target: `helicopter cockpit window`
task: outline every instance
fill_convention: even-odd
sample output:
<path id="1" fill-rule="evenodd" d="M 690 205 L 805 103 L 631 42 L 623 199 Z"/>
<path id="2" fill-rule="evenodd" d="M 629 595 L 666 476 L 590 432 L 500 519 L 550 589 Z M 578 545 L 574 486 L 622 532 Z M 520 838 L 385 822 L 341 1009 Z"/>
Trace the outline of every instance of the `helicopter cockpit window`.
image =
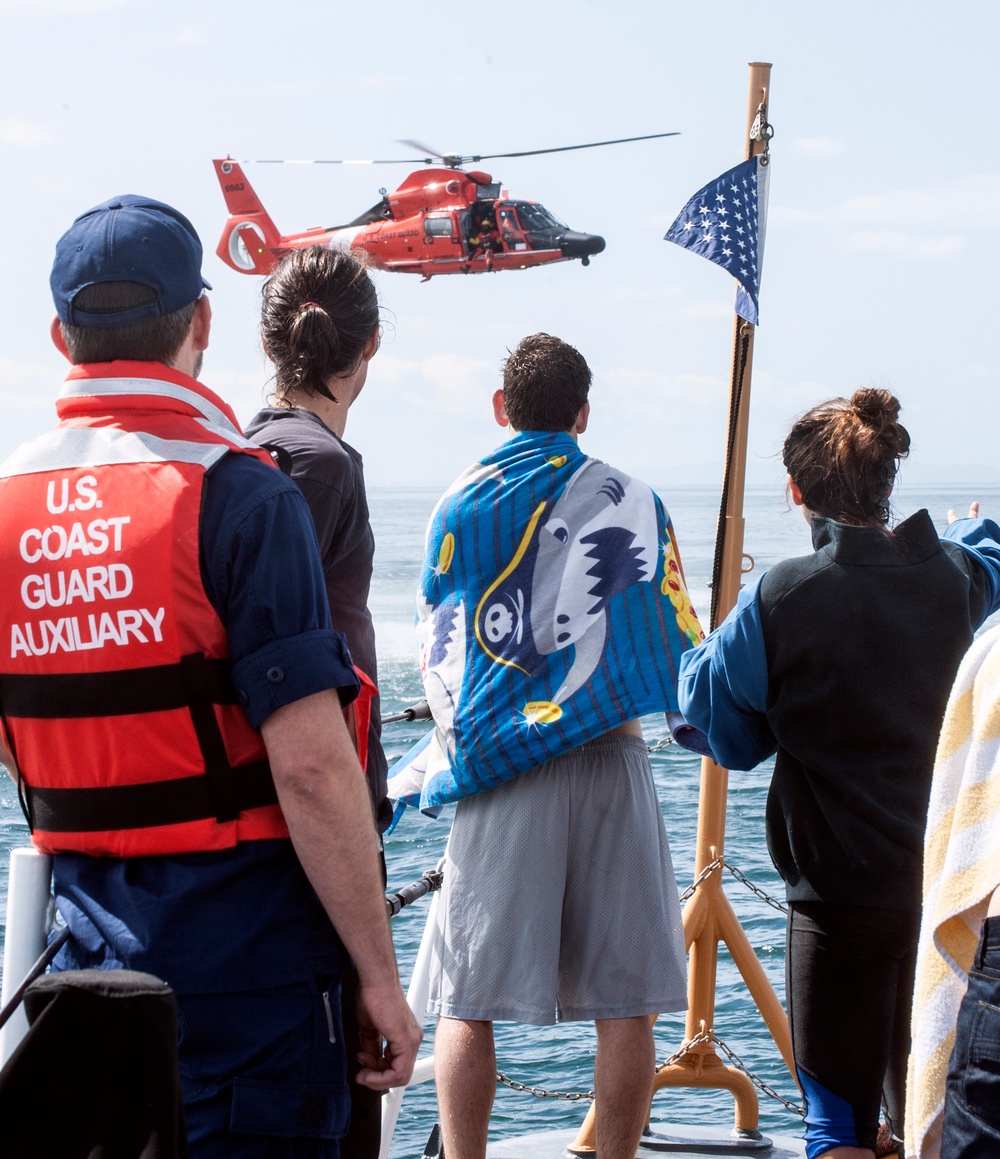
<path id="1" fill-rule="evenodd" d="M 523 250 L 529 248 L 514 209 L 508 206 L 501 207 L 498 214 L 501 236 L 506 247 L 515 250 Z"/>
<path id="2" fill-rule="evenodd" d="M 450 216 L 429 216 L 425 218 L 424 225 L 425 232 L 430 236 L 435 237 L 450 237 L 452 233 L 452 222 Z"/>
<path id="3" fill-rule="evenodd" d="M 530 232 L 549 232 L 555 230 L 564 230 L 568 228 L 565 224 L 542 206 L 536 203 L 518 202 L 515 204 L 520 221 L 524 229 Z"/>

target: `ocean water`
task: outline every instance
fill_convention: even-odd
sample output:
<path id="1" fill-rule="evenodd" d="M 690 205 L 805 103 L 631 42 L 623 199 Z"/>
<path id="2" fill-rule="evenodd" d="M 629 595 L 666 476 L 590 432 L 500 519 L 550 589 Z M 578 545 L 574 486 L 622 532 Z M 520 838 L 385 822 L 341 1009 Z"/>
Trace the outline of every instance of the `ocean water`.
<path id="1" fill-rule="evenodd" d="M 439 495 L 439 489 L 371 489 L 368 496 L 378 545 L 371 603 L 378 635 L 383 708 L 387 714 L 421 698 L 412 628 L 413 600 L 426 521 Z M 544 1028 L 497 1024 L 498 1067 L 522 1084 L 563 1092 L 591 1090 L 595 1035 L 592 1025 L 570 1023 Z M 792 1102 L 798 1093 L 727 952 L 720 948 L 715 1031 L 756 1075 Z M 783 890 L 767 854 L 764 838 L 764 806 L 771 767 L 763 765 L 755 771 L 730 775 L 725 858 L 768 893 L 780 899 Z M 707 628 L 710 577 L 719 497 L 716 487 L 658 487 L 672 516 L 693 601 Z M 700 770 L 698 758 L 673 745 L 652 754 L 652 765 L 681 889 L 692 881 Z M 782 558 L 810 551 L 808 530 L 798 510 L 790 509 L 778 487 L 752 487 L 747 490 L 745 549 L 755 560 L 754 576 Z M 435 865 L 444 850 L 451 810 L 435 821 L 410 810 L 386 845 L 390 888 L 399 888 Z M 538 1098 L 499 1086 L 491 1124 L 491 1137 L 578 1126 L 589 1104 Z M 784 916 L 727 876 L 725 889 L 773 986 L 783 996 Z M 898 489 L 895 510 L 900 517 L 926 506 L 941 528 L 949 506 L 964 514 L 971 499 L 982 500 L 982 515 L 1000 517 L 1000 487 L 978 484 Z M 653 1120 L 732 1125 L 732 1100 L 724 1093 L 670 1089 L 655 1096 Z M 424 1084 L 406 1092 L 390 1154 L 400 1156 L 420 1155 L 437 1114 L 432 1085 Z M 6 907 L 7 849 L 28 843 L 28 834 L 9 779 L 0 780 L 0 903 Z M 409 977 L 429 905 L 425 898 L 394 919 L 394 935 L 404 986 Z M 797 1134 L 798 1119 L 780 1103 L 761 1097 L 761 1127 L 764 1132 Z M 657 1058 L 668 1057 L 683 1041 L 683 1015 L 664 1015 L 655 1030 Z M 386 725 L 384 741 L 390 761 L 404 752 L 427 725 Z M 667 735 L 661 717 L 642 721 L 650 745 Z M 433 1025 L 425 1026 L 425 1051 L 432 1043 Z"/>

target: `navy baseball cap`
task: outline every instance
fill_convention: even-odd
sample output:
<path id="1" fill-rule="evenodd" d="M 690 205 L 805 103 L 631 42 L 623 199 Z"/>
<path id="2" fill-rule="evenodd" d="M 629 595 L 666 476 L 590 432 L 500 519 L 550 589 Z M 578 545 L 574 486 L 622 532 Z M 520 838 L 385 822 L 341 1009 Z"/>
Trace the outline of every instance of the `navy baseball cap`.
<path id="1" fill-rule="evenodd" d="M 204 289 L 212 289 L 201 273 L 202 244 L 191 222 L 177 210 L 151 198 L 130 194 L 114 197 L 79 216 L 57 244 L 50 284 L 59 320 L 78 326 L 107 327 L 130 324 L 148 317 L 172 313 L 197 299 Z M 73 306 L 76 295 L 84 288 L 95 284 L 132 281 L 149 287 L 156 297 L 148 303 L 114 312 L 87 312 Z"/>

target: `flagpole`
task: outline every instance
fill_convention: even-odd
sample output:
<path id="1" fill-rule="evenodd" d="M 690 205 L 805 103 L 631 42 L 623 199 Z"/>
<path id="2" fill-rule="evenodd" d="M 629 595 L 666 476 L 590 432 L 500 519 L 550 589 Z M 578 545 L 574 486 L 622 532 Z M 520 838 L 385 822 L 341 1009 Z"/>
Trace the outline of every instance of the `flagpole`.
<path id="1" fill-rule="evenodd" d="M 716 978 L 719 939 L 725 942 L 793 1077 L 795 1073 L 786 1015 L 722 889 L 728 771 L 707 758 L 702 761 L 695 867 L 695 882 L 704 874 L 684 912 L 685 939 L 690 948 L 686 1036 L 689 1041 L 714 1030 Z M 753 560 L 744 555 L 744 500 L 752 365 L 755 327 L 738 316 L 734 317 L 727 450 L 713 574 L 711 628 L 717 627 L 736 603 L 743 574 L 752 568 Z M 750 68 L 745 140 L 747 160 L 766 151 L 767 137 L 762 133 L 753 139 L 755 125 L 766 126 L 771 64 L 752 62 Z M 693 1066 L 706 1079 L 711 1071 L 730 1071 L 729 1075 L 716 1074 L 720 1086 L 739 1082 L 731 1068 L 721 1067 L 711 1039 L 694 1046 L 673 1069 L 682 1070 L 689 1055 L 702 1056 Z M 756 1096 L 751 1086 L 749 1092 L 754 1104 L 753 1122 L 749 1122 L 749 1106 L 734 1092 L 737 1102 L 736 1127 L 753 1132 L 757 1127 Z M 658 1073 L 658 1085 L 675 1085 L 666 1076 Z M 676 1085 L 684 1085 L 682 1074 L 676 1074 Z"/>
<path id="2" fill-rule="evenodd" d="M 786 1014 L 722 888 L 728 771 L 706 757 L 702 762 L 695 864 L 695 889 L 683 913 L 685 941 L 689 951 L 688 1002 L 684 1045 L 655 1071 L 653 1091 L 672 1086 L 730 1090 L 735 1101 L 734 1134 L 751 1148 L 770 1146 L 759 1133 L 759 1106 L 754 1085 L 744 1072 L 723 1064 L 716 1053 L 715 1000 L 719 941 L 726 945 L 793 1078 L 795 1074 Z M 717 627 L 737 601 L 742 575 L 754 566 L 744 553 L 744 503 L 754 326 L 737 315 L 734 322 L 727 444 L 711 593 L 711 628 Z M 771 63 L 750 62 L 745 142 L 745 159 L 766 153 L 770 130 L 767 121 Z M 570 1150 L 581 1155 L 596 1150 L 595 1108 L 593 1104 Z"/>
<path id="3" fill-rule="evenodd" d="M 713 570 L 710 628 L 717 627 L 736 603 L 743 572 L 752 568 L 743 569 L 745 520 L 743 510 L 750 404 L 750 391 L 755 327 L 735 314 L 733 336 L 727 450 L 723 481 L 723 490 Z M 745 138 L 747 160 L 767 151 L 767 138 L 753 140 L 751 135 L 758 117 L 766 124 L 771 64 L 751 61 Z"/>
<path id="4" fill-rule="evenodd" d="M 695 864 L 695 890 L 684 911 L 685 940 L 689 950 L 686 1042 L 696 1041 L 673 1065 L 658 1068 L 653 1091 L 665 1086 L 709 1086 L 731 1090 L 735 1100 L 735 1128 L 739 1134 L 758 1135 L 759 1108 L 755 1089 L 746 1074 L 722 1064 L 715 1051 L 715 999 L 719 940 L 724 941 L 793 1077 L 795 1074 L 786 1014 L 722 888 L 728 771 L 706 757 L 702 762 Z M 712 583 L 710 626 L 715 629 L 737 602 L 742 575 L 753 567 L 753 560 L 744 555 L 744 498 L 755 326 L 737 315 L 734 319 L 726 457 Z M 767 152 L 769 129 L 767 125 L 771 63 L 750 62 L 744 146 L 746 160 Z"/>

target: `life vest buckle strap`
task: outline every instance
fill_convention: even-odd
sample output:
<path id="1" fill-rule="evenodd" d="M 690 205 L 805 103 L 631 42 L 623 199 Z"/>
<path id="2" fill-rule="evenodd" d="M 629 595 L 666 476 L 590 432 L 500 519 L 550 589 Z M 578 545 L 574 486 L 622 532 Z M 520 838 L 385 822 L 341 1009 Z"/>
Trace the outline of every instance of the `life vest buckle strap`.
<path id="1" fill-rule="evenodd" d="M 51 789 L 23 786 L 35 831 L 54 833 L 107 832 L 165 826 L 215 818 L 217 813 L 209 775 L 199 774 L 194 776 L 153 783 L 94 788 Z M 232 769 L 232 796 L 237 818 L 241 812 L 277 803 L 277 796 L 267 761 L 259 761 Z"/>
<path id="2" fill-rule="evenodd" d="M 221 823 L 237 820 L 240 811 L 236 796 L 236 776 L 230 763 L 214 706 L 215 702 L 211 685 L 209 661 L 203 654 L 197 653 L 182 657 L 180 664 L 181 675 L 188 689 L 188 707 L 196 736 L 205 764 L 207 783 L 216 818 Z"/>
<path id="3" fill-rule="evenodd" d="M 194 698 L 220 704 L 236 704 L 237 697 L 230 678 L 230 661 L 212 660 L 198 654 L 182 659 L 181 663 L 94 673 L 71 673 L 36 675 L 0 673 L 0 701 L 5 716 L 14 718 L 59 719 L 132 715 L 186 707 Z"/>
<path id="4" fill-rule="evenodd" d="M 184 655 L 179 662 L 180 674 L 187 692 L 190 702 L 202 700 L 217 704 L 237 704 L 238 699 L 230 677 L 230 660 L 210 659 L 202 652 Z"/>

